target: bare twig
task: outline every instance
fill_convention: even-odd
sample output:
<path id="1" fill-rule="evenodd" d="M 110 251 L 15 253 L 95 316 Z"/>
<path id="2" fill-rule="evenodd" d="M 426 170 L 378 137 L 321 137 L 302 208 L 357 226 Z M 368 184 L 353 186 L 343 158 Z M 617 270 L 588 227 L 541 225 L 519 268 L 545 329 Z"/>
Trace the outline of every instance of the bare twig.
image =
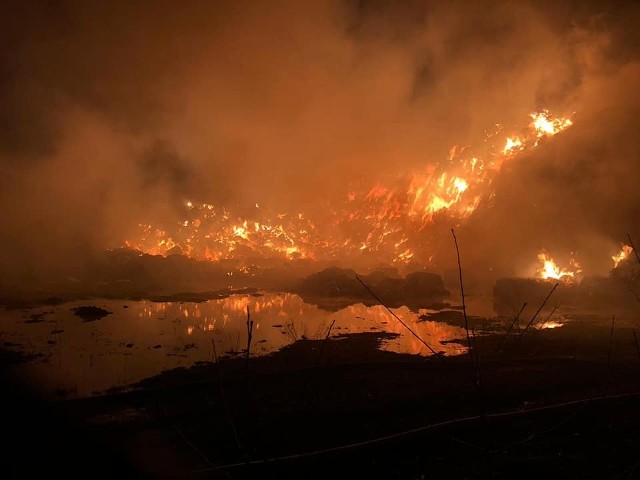
<path id="1" fill-rule="evenodd" d="M 557 282 L 553 287 L 540 306 L 524 329 L 517 338 L 512 347 L 513 349 L 517 345 L 533 323 L 555 290 L 559 285 Z"/>
<path id="2" fill-rule="evenodd" d="M 544 327 L 544 326 L 549 320 L 555 312 L 559 307 L 559 304 L 556 304 L 552 309 L 551 311 L 543 321 L 538 324 L 539 325 L 537 329 L 540 330 Z"/>
<path id="3" fill-rule="evenodd" d="M 460 256 L 458 244 L 454 229 L 450 229 L 454 240 L 454 244 L 456 249 L 457 259 L 459 274 L 459 282 L 461 291 L 463 314 L 465 324 L 465 328 L 469 353 L 471 356 L 471 341 L 469 332 L 468 317 L 467 319 L 466 308 L 462 272 Z"/>
<path id="4" fill-rule="evenodd" d="M 248 304 L 246 308 L 247 314 L 247 337 L 246 360 L 246 364 L 245 369 L 247 389 L 247 405 L 250 412 L 253 412 L 253 406 L 252 383 L 250 367 L 250 351 L 253 334 L 253 330 L 254 322 L 251 318 Z"/>
<path id="5" fill-rule="evenodd" d="M 454 229 L 452 227 L 451 231 L 453 238 L 456 251 L 459 275 L 459 280 L 462 300 L 463 314 L 470 358 L 475 367 L 475 386 L 479 404 L 480 415 L 484 419 L 485 412 L 481 376 L 479 356 L 476 339 L 475 332 L 473 330 L 473 344 L 472 346 L 469 330 L 468 318 L 466 312 L 466 307 L 463 282 L 463 278 L 459 248 Z"/>
<path id="6" fill-rule="evenodd" d="M 502 338 L 498 348 L 498 350 L 502 350 L 503 345 L 507 338 L 510 333 L 519 319 L 522 313 L 526 307 L 528 302 L 524 302 L 520 310 L 514 318 L 512 322 L 506 332 Z"/>
<path id="7" fill-rule="evenodd" d="M 304 402 L 307 398 L 308 393 L 310 384 L 312 381 L 317 385 L 318 376 L 317 372 L 319 368 L 323 352 L 327 343 L 328 343 L 331 331 L 335 323 L 335 319 L 333 319 L 327 331 L 324 339 L 320 347 L 316 360 L 315 366 L 312 374 L 307 376 L 303 387 L 301 392 L 300 399 L 300 403 Z"/>
<path id="8" fill-rule="evenodd" d="M 329 339 L 331 332 L 332 329 L 335 323 L 335 319 L 333 319 L 327 331 L 326 335 L 322 344 L 319 351 L 316 363 L 316 368 L 319 367 L 319 366 L 323 352 L 324 352 L 325 346 Z"/>
<path id="9" fill-rule="evenodd" d="M 627 233 L 627 237 L 637 259 L 639 264 L 640 264 L 640 256 L 637 250 L 629 233 Z"/>
<path id="10" fill-rule="evenodd" d="M 247 343 L 246 354 L 247 370 L 249 366 L 250 350 L 252 339 L 254 322 L 251 319 L 250 314 L 249 307 L 247 304 Z"/>
<path id="11" fill-rule="evenodd" d="M 231 428 L 236 445 L 241 452 L 245 452 L 240 441 L 236 426 L 233 420 L 226 397 L 222 380 L 218 358 L 214 339 L 211 339 L 212 347 L 215 360 L 216 364 L 216 368 L 219 384 L 219 388 L 225 411 L 229 424 Z"/>
<path id="12" fill-rule="evenodd" d="M 472 326 L 472 332 L 473 350 L 474 354 L 472 357 L 475 367 L 475 386 L 478 397 L 479 408 L 481 416 L 484 418 L 485 410 L 484 398 L 482 380 L 480 367 L 479 350 L 477 347 L 477 339 L 474 328 Z"/>
<path id="13" fill-rule="evenodd" d="M 359 276 L 355 277 L 372 296 L 398 321 L 417 339 L 424 345 L 438 358 L 443 361 L 446 360 L 440 355 L 424 340 L 412 329 L 398 316 L 366 285 Z"/>

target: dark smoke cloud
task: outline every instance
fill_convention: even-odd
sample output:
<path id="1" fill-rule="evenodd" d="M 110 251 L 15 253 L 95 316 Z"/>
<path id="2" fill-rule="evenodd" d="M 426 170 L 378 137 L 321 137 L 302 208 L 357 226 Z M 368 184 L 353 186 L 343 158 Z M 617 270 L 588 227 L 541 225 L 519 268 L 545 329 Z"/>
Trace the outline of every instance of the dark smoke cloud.
<path id="1" fill-rule="evenodd" d="M 520 125 L 530 111 L 543 107 L 562 112 L 577 111 L 575 128 L 524 158 L 499 180 L 494 209 L 484 209 L 468 227 L 478 241 L 470 255 L 479 269 L 492 265 L 505 272 L 523 267 L 509 257 L 541 246 L 588 251 L 611 248 L 637 217 L 636 192 L 638 141 L 634 136 L 638 106 L 638 9 L 632 2 L 613 5 L 581 2 L 426 2 L 360 1 L 276 2 L 142 1 L 136 2 L 24 1 L 5 9 L 0 25 L 0 199 L 3 220 L 0 229 L 0 264 L 5 272 L 58 272 L 126 239 L 140 221 L 178 221 L 184 199 L 243 206 L 259 201 L 280 208 L 314 209 L 349 190 L 349 184 L 392 178 L 444 158 L 451 145 L 480 143 L 492 124 Z M 510 246 L 500 261 L 486 261 Z"/>

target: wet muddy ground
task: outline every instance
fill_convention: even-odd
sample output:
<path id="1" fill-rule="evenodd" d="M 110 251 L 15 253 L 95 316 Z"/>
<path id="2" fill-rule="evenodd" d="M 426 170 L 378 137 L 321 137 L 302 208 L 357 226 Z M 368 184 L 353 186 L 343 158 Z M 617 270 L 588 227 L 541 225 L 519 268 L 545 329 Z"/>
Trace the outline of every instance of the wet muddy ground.
<path id="1" fill-rule="evenodd" d="M 43 466 L 27 460 L 36 451 L 51 456 L 49 468 L 90 468 L 109 478 L 114 469 L 119 476 L 190 478 L 494 478 L 638 478 L 640 438 L 640 350 L 636 340 L 640 326 L 633 312 L 619 313 L 614 323 L 608 315 L 557 311 L 547 319 L 548 311 L 524 334 L 522 328 L 534 313 L 530 311 L 508 337 L 509 318 L 473 317 L 472 322 L 476 335 L 473 351 L 478 352 L 477 363 L 467 354 L 464 321 L 455 308 L 437 312 L 414 312 L 414 327 L 422 324 L 421 314 L 450 334 L 436 337 L 434 327 L 418 332 L 444 353 L 436 356 L 388 346 L 410 344 L 404 327 L 343 329 L 302 336 L 246 358 L 242 351 L 225 355 L 221 340 L 213 358 L 190 360 L 93 396 L 67 395 L 66 400 L 47 401 L 29 409 L 5 396 L 3 413 L 18 426 L 8 469 L 19 467 L 22 474 Z M 39 359 L 20 357 L 18 343 L 4 349 L 15 352 L 5 362 L 24 366 Z M 362 328 L 373 321 L 364 309 L 353 321 Z M 46 316 L 22 319 L 24 328 L 38 326 Z M 76 318 L 78 325 L 91 328 L 110 316 L 91 322 Z M 198 352 L 208 343 L 222 336 L 197 339 Z M 448 356 L 445 346 L 455 347 L 460 354 Z M 5 370 L 8 379 L 22 367 Z M 378 322 L 394 321 L 381 313 Z M 243 327 L 239 308 L 237 329 Z M 34 354 L 23 347 L 25 357 Z"/>

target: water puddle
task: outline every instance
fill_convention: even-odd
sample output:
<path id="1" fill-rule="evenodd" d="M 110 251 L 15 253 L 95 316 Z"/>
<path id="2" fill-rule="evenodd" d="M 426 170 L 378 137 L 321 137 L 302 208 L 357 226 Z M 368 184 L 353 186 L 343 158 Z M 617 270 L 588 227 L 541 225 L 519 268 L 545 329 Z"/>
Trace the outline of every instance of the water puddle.
<path id="1" fill-rule="evenodd" d="M 376 331 L 400 334 L 382 342 L 381 348 L 393 352 L 428 356 L 432 353 L 381 306 L 352 305 L 334 312 L 324 310 L 306 303 L 297 295 L 289 294 L 235 295 L 223 299 L 197 303 L 103 300 L 72 302 L 52 307 L 42 307 L 26 310 L 8 310 L 0 312 L 0 338 L 6 349 L 34 356 L 19 366 L 20 372 L 33 378 L 44 391 L 71 396 L 84 396 L 110 388 L 128 385 L 171 368 L 191 366 L 197 362 L 213 361 L 213 339 L 218 356 L 238 355 L 247 347 L 247 306 L 254 326 L 251 354 L 257 356 L 268 354 L 301 339 L 323 339 L 333 321 L 331 336 Z M 402 307 L 392 310 L 435 350 L 446 355 L 458 355 L 467 351 L 463 344 L 451 341 L 465 338 L 464 329 L 460 326 L 424 319 L 425 314 L 435 313 L 426 310 L 414 311 Z M 94 311 L 78 307 L 93 306 L 110 313 L 86 317 Z"/>

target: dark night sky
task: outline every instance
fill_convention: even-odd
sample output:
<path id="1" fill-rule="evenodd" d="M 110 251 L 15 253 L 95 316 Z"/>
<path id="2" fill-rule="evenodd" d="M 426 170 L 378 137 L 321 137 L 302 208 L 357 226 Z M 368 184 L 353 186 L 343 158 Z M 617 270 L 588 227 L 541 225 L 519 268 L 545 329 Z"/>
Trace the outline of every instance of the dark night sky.
<path id="1" fill-rule="evenodd" d="M 7 272 L 81 262 L 92 252 L 118 244 L 141 219 L 177 220 L 176 206 L 186 198 L 225 204 L 268 202 L 281 209 L 293 204 L 317 209 L 318 197 L 331 198 L 346 191 L 349 180 L 374 179 L 419 168 L 433 159 L 443 158 L 451 145 L 478 142 L 486 126 L 519 124 L 538 108 L 575 113 L 575 126 L 564 135 L 534 151 L 498 179 L 494 208 L 479 213 L 466 227 L 477 243 L 469 255 L 480 260 L 500 252 L 503 269 L 520 250 L 548 245 L 581 250 L 587 259 L 615 247 L 629 230 L 639 236 L 640 124 L 640 7 L 631 2 L 610 4 L 602 2 L 278 1 L 166 1 L 22 1 L 5 7 L 0 23 L 0 251 L 0 264 Z M 593 269 L 602 269 L 601 260 L 592 260 Z"/>

